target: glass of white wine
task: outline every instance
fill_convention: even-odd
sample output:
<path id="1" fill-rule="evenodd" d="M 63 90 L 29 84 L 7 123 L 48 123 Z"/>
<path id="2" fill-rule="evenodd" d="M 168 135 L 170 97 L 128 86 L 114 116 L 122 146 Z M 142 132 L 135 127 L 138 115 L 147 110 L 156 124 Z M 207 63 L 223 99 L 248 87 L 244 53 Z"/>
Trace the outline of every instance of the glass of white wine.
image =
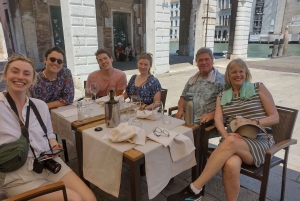
<path id="1" fill-rule="evenodd" d="M 84 99 L 88 104 L 89 102 L 92 98 L 93 94 L 91 88 L 86 87 L 84 90 Z"/>

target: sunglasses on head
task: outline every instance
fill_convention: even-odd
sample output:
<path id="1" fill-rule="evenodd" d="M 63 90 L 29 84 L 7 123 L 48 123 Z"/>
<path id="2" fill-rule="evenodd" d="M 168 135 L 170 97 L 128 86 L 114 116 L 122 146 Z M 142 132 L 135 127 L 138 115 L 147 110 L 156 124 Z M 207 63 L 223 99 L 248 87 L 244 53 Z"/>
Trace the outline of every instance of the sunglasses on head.
<path id="1" fill-rule="evenodd" d="M 64 62 L 60 59 L 57 59 L 53 57 L 51 57 L 49 58 L 51 62 L 53 62 L 57 61 L 58 64 L 62 64 Z"/>

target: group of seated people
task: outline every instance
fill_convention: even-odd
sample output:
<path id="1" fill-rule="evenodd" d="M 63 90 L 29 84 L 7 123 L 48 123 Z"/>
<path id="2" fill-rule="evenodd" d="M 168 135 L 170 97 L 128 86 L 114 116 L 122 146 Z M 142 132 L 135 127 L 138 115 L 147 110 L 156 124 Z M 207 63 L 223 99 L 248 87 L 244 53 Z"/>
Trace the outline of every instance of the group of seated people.
<path id="1" fill-rule="evenodd" d="M 244 61 L 240 59 L 233 60 L 228 64 L 224 77 L 213 65 L 213 54 L 209 48 L 201 48 L 196 52 L 195 60 L 199 71 L 188 80 L 178 101 L 178 111 L 175 118 L 184 118 L 186 93 L 193 93 L 195 124 L 201 124 L 213 120 L 222 138 L 221 143 L 211 155 L 204 170 L 197 180 L 178 193 L 169 196 L 167 201 L 200 200 L 202 187 L 215 175 L 222 169 L 222 176 L 227 200 L 237 200 L 240 186 L 239 179 L 241 163 L 258 166 L 264 162 L 264 158 L 259 156 L 265 154 L 269 145 L 273 145 L 274 141 L 272 138 L 268 140 L 265 135 L 258 134 L 256 139 L 249 139 L 231 131 L 228 123 L 233 120 L 237 122 L 247 122 L 264 127 L 268 127 L 279 122 L 279 117 L 272 96 L 265 86 L 261 83 L 251 83 L 251 74 Z M 94 194 L 64 162 L 56 155 L 52 158 L 63 166 L 56 175 L 45 168 L 41 175 L 33 171 L 35 155 L 39 156 L 51 146 L 53 150 L 61 149 L 62 145 L 57 142 L 52 127 L 49 109 L 71 104 L 74 98 L 74 86 L 70 70 L 64 67 L 65 54 L 58 46 L 47 50 L 44 58 L 45 68 L 37 74 L 34 69 L 34 62 L 25 56 L 15 55 L 10 58 L 5 66 L 2 78 L 7 84 L 7 90 L 0 93 L 0 128 L 1 145 L 15 141 L 21 137 L 20 121 L 24 123 L 29 133 L 29 141 L 33 149 L 29 151 L 26 163 L 20 168 L 15 171 L 6 173 L 0 173 L 1 188 L 8 197 L 57 181 L 64 181 L 67 191 L 68 199 L 73 200 L 96 200 Z M 126 73 L 112 67 L 113 59 L 111 53 L 104 49 L 99 49 L 95 54 L 100 69 L 93 72 L 88 76 L 86 86 L 93 82 L 97 82 L 99 87 L 97 97 L 107 96 L 107 89 L 112 88 L 116 89 L 116 95 L 123 95 L 125 99 L 137 94 L 145 105 L 145 109 L 149 109 L 154 101 L 160 101 L 162 89 L 159 80 L 149 73 L 153 60 L 151 53 L 141 53 L 137 62 L 138 69 L 140 73 L 131 77 L 127 85 Z M 40 124 L 30 106 L 29 99 L 36 105 L 47 128 L 47 138 L 43 133 L 43 129 Z M 61 192 L 56 192 L 41 197 L 36 200 L 62 200 Z M 13 99 L 13 106 L 9 103 L 8 99 Z"/>
<path id="2" fill-rule="evenodd" d="M 125 50 L 123 49 L 122 44 L 123 43 L 118 43 L 115 49 L 115 54 L 117 62 L 118 61 L 124 62 L 125 61 L 134 61 L 135 57 L 135 52 L 133 48 L 131 43 L 128 43 L 127 48 L 126 46 Z"/>

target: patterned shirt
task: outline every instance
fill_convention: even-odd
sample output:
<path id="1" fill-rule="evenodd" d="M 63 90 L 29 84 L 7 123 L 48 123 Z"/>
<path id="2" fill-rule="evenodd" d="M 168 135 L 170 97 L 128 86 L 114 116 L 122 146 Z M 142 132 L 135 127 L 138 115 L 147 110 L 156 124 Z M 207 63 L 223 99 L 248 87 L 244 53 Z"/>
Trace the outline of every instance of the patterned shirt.
<path id="1" fill-rule="evenodd" d="M 150 75 L 147 80 L 147 82 L 140 87 L 136 93 L 138 95 L 140 95 L 141 99 L 142 102 L 148 105 L 152 103 L 153 103 L 153 98 L 156 93 L 160 91 L 161 93 L 162 89 L 161 86 L 157 78 L 156 78 L 152 75 Z M 129 98 L 131 97 L 138 87 L 136 86 L 135 85 L 135 80 L 137 76 L 138 75 L 133 75 L 130 80 L 126 88 L 126 92 Z"/>
<path id="2" fill-rule="evenodd" d="M 193 93 L 194 95 L 193 99 L 194 103 L 194 123 L 200 124 L 199 123 L 201 116 L 207 113 L 214 111 L 216 107 L 216 99 L 219 93 L 223 91 L 224 89 L 225 84 L 224 75 L 220 73 L 217 70 L 215 81 L 214 83 L 207 81 L 207 78 L 202 78 L 200 75 L 197 80 L 193 85 L 189 85 L 189 81 L 187 82 L 181 95 L 181 96 L 185 97 L 186 93 Z"/>
<path id="3" fill-rule="evenodd" d="M 72 103 L 73 103 L 74 97 L 74 85 L 72 76 L 71 71 L 67 68 L 63 67 L 58 73 L 57 75 L 57 79 L 53 81 L 48 80 L 43 74 L 42 71 L 37 74 L 37 80 L 36 84 L 31 87 L 29 91 L 30 91 L 31 97 L 36 98 L 42 100 L 47 103 L 58 100 L 59 101 L 64 104 L 68 105 Z"/>

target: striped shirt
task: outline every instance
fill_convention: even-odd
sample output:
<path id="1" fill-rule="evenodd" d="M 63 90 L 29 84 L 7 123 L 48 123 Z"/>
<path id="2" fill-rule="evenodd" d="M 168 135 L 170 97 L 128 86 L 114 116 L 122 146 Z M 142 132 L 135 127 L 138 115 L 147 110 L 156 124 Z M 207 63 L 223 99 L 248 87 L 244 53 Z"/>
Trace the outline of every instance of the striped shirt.
<path id="1" fill-rule="evenodd" d="M 267 116 L 262 104 L 258 93 L 259 91 L 259 85 L 263 83 L 259 82 L 254 83 L 254 87 L 256 95 L 248 99 L 241 99 L 238 94 L 234 95 L 230 103 L 222 106 L 223 114 L 225 118 L 226 122 L 225 123 L 227 127 L 229 126 L 230 122 L 236 118 L 236 116 L 241 116 L 248 119 L 259 119 L 263 118 Z M 271 146 L 275 144 L 274 140 L 272 135 L 269 135 L 270 139 L 268 140 L 266 134 L 260 131 L 255 139 L 251 139 L 243 136 L 242 137 L 245 141 L 249 147 L 249 148 L 254 160 L 254 165 L 257 167 L 264 163 L 265 155 L 267 149 Z M 232 132 L 230 128 L 227 128 L 228 132 Z M 222 98 L 223 92 L 218 95 Z"/>

